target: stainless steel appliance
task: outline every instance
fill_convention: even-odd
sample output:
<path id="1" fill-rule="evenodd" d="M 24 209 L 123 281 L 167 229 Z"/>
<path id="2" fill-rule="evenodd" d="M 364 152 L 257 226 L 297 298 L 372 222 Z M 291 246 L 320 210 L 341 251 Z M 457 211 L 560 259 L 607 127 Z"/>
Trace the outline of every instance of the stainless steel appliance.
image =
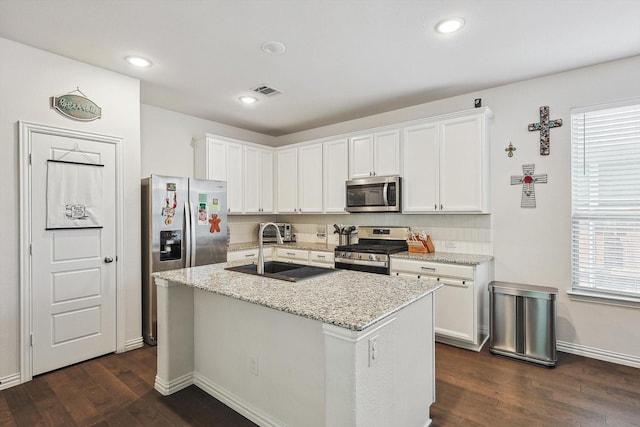
<path id="1" fill-rule="evenodd" d="M 335 267 L 345 269 L 368 272 L 383 274 L 390 274 L 390 266 L 389 255 L 407 250 L 406 236 L 409 229 L 406 227 L 378 227 L 360 226 L 357 233 L 358 239 L 358 243 L 354 244 L 337 246 L 335 249 Z"/>
<path id="2" fill-rule="evenodd" d="M 506 282 L 494 281 L 489 284 L 490 302 L 490 349 L 492 353 L 515 358 L 547 366 L 555 366 L 557 361 L 556 338 L 556 302 L 558 294 L 558 288 L 536 286 Z"/>
<path id="3" fill-rule="evenodd" d="M 346 211 L 351 212 L 401 212 L 401 206 L 400 200 L 401 190 L 401 178 L 398 176 L 389 176 L 387 177 L 379 177 L 363 178 L 352 180 L 346 182 Z"/>
<path id="4" fill-rule="evenodd" d="M 295 241 L 292 229 L 292 225 L 288 223 L 276 223 L 281 236 L 283 242 L 291 242 Z M 263 232 L 263 242 L 268 243 L 273 243 L 277 242 L 276 232 L 275 228 L 271 227 L 266 227 Z M 261 226 L 266 223 L 260 223 Z"/>
<path id="5" fill-rule="evenodd" d="M 150 273 L 223 262 L 227 261 L 227 183 L 223 181 L 197 180 L 188 178 L 153 175 L 142 180 L 142 259 L 143 339 L 148 344 L 153 345 L 157 344 L 156 305 L 156 287 Z"/>

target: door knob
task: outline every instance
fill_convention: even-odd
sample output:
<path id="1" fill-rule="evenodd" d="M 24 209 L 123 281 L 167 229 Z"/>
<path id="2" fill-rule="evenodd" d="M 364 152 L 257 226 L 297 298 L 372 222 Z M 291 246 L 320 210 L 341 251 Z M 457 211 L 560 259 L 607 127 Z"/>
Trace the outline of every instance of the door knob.
<path id="1" fill-rule="evenodd" d="M 111 263 L 113 262 L 113 258 L 111 257 L 105 257 L 104 260 L 105 263 Z"/>

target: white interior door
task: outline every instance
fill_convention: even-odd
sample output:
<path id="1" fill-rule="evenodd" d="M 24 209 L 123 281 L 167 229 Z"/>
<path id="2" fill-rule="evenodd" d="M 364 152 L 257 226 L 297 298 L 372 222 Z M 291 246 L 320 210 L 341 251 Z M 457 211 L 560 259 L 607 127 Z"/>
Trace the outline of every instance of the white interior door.
<path id="1" fill-rule="evenodd" d="M 32 366 L 35 375 L 115 351 L 116 345 L 116 144 L 99 142 L 81 134 L 65 136 L 34 133 L 31 140 L 31 239 L 32 249 L 31 272 Z M 47 182 L 48 160 L 102 165 L 102 208 L 100 214 L 102 228 L 47 229 L 47 197 L 52 197 L 53 186 L 69 187 L 69 179 L 64 186 L 60 182 Z M 99 193 L 98 184 L 89 187 Z M 63 190 L 64 198 L 70 197 Z M 55 196 L 61 198 L 59 191 Z"/>

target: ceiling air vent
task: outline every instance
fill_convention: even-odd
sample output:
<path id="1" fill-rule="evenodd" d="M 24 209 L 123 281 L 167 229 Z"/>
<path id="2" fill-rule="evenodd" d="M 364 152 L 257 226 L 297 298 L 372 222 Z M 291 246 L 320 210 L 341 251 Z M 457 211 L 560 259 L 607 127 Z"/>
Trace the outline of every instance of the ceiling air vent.
<path id="1" fill-rule="evenodd" d="M 266 85 L 261 85 L 251 90 L 257 93 L 259 93 L 266 96 L 272 96 L 282 93 L 278 90 L 270 87 Z"/>

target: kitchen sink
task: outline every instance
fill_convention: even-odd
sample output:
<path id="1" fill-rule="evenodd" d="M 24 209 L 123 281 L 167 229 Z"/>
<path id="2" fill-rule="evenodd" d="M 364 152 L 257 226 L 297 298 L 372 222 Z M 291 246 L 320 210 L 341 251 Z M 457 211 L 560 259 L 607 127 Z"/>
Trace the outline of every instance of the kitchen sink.
<path id="1" fill-rule="evenodd" d="M 334 269 L 297 264 L 274 261 L 266 261 L 264 264 L 264 276 L 275 279 L 294 282 L 324 274 L 330 273 L 335 271 Z M 257 270 L 257 265 L 252 263 L 233 267 L 227 267 L 226 270 L 255 275 L 258 275 Z"/>

